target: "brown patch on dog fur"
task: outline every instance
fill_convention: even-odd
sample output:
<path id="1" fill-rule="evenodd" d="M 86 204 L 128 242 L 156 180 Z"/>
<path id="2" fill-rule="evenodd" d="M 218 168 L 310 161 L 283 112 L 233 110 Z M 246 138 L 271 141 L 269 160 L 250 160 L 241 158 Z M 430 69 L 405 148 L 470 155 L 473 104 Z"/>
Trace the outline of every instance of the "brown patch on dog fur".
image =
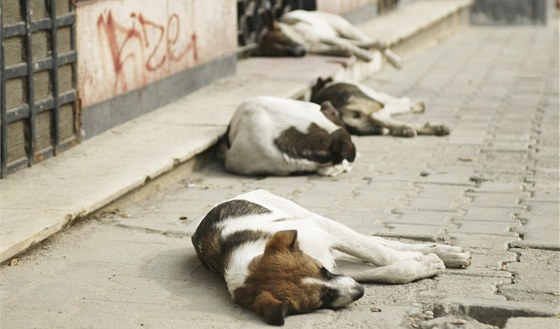
<path id="1" fill-rule="evenodd" d="M 312 258 L 303 253 L 297 246 L 297 230 L 276 232 L 271 238 L 267 244 L 263 255 L 254 259 L 249 267 L 249 274 L 243 286 L 236 289 L 233 294 L 234 301 L 241 306 L 252 310 L 258 314 L 263 315 L 269 324 L 282 325 L 286 314 L 308 313 L 321 308 L 321 285 L 306 285 L 301 283 L 304 278 L 321 278 L 322 265 Z"/>
<path id="2" fill-rule="evenodd" d="M 277 21 L 271 11 L 266 11 L 263 16 L 266 26 L 266 28 L 261 37 L 258 43 L 258 46 L 256 56 L 275 57 L 301 57 L 305 55 L 305 50 L 303 46 L 293 41 L 289 38 L 281 31 Z"/>
<path id="3" fill-rule="evenodd" d="M 337 130 L 329 134 L 326 130 L 311 122 L 306 133 L 301 132 L 294 127 L 285 130 L 279 137 L 274 140 L 275 145 L 282 152 L 293 158 L 302 158 L 321 163 L 328 163 L 339 164 L 345 159 L 350 162 L 354 161 L 356 153 L 355 147 L 351 140 L 350 134 L 343 128 Z"/>

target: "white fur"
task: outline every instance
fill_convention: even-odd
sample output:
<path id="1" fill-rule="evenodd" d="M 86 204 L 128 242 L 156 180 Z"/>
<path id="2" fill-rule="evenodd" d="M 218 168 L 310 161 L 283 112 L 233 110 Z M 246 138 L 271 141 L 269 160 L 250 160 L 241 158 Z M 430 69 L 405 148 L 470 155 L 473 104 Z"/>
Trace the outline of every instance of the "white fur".
<path id="1" fill-rule="evenodd" d="M 341 128 L 326 118 L 320 111 L 320 106 L 313 103 L 281 98 L 261 96 L 248 100 L 239 106 L 231 119 L 228 138 L 231 146 L 225 152 L 225 166 L 227 171 L 250 175 L 254 174 L 271 173 L 279 175 L 286 175 L 296 172 L 308 171 L 312 172 L 317 171 L 322 175 L 333 176 L 351 169 L 351 164 L 347 162 L 334 166 L 329 163 L 320 163 L 301 158 L 293 158 L 281 152 L 273 142 L 284 131 L 292 127 L 302 132 L 306 132 L 311 123 L 315 123 L 329 133 Z"/>
<path id="2" fill-rule="evenodd" d="M 357 57 L 363 60 L 369 61 L 373 59 L 373 54 L 367 48 L 379 48 L 393 66 L 400 67 L 402 61 L 399 56 L 394 53 L 369 36 L 342 17 L 331 13 L 316 11 L 295 10 L 282 15 L 279 25 L 281 31 L 289 38 L 293 41 L 303 46 L 307 52 L 321 54 L 333 54 L 333 50 L 338 49 L 344 49 L 349 51 Z"/>
<path id="3" fill-rule="evenodd" d="M 445 262 L 454 267 L 465 267 L 470 265 L 470 254 L 460 248 L 434 244 L 418 244 L 412 245 L 360 234 L 337 222 L 309 211 L 293 202 L 263 190 L 257 190 L 237 196 L 234 199 L 251 201 L 269 209 L 270 213 L 248 216 L 227 220 L 222 223 L 222 233 L 224 237 L 238 231 L 247 230 L 255 230 L 273 233 L 284 230 L 297 230 L 299 248 L 305 253 L 318 261 L 331 272 L 335 269 L 338 252 L 346 253 L 361 262 L 369 263 L 368 269 L 352 273 L 344 273 L 360 281 L 403 283 L 435 275 L 443 271 Z M 233 256 L 233 260 L 226 270 L 225 278 L 230 292 L 241 286 L 247 274 L 248 265 L 256 255 L 263 254 L 265 243 L 256 243 L 243 246 Z M 317 283 L 310 279 L 303 283 L 310 284 Z M 343 278 L 339 284 L 346 285 Z"/>

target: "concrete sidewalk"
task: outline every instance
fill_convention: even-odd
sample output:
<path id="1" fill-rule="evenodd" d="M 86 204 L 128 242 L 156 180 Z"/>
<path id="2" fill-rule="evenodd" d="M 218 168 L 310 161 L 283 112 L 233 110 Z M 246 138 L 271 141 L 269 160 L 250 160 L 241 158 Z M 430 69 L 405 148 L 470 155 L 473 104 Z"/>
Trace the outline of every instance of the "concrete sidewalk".
<path id="1" fill-rule="evenodd" d="M 354 138 L 361 155 L 352 172 L 335 178 L 308 176 L 251 178 L 226 174 L 214 153 L 209 151 L 123 199 L 90 220 L 83 221 L 19 258 L 17 264 L 0 266 L 1 328 L 264 328 L 263 320 L 233 304 L 221 279 L 201 266 L 189 241 L 197 221 L 213 204 L 247 190 L 264 188 L 290 198 L 309 209 L 335 219 L 363 233 L 376 233 L 400 240 L 445 242 L 466 247 L 473 254 L 473 266 L 463 270 L 450 270 L 434 278 L 403 285 L 367 285 L 365 296 L 349 307 L 337 311 L 326 310 L 287 318 L 285 328 L 522 328 L 557 329 L 559 324 L 558 310 L 560 294 L 559 187 L 559 161 L 558 27 L 473 28 L 407 61 L 402 71 L 387 68 L 364 83 L 384 91 L 425 100 L 429 105 L 426 114 L 402 116 L 403 120 L 414 122 L 428 120 L 448 123 L 453 133 L 445 137 L 394 138 L 389 136 Z"/>
<path id="2" fill-rule="evenodd" d="M 265 95 L 303 99 L 318 76 L 329 76 L 361 79 L 380 69 L 383 63 L 379 54 L 373 62 L 367 63 L 346 59 L 311 56 L 295 59 L 284 58 L 266 59 L 253 58 L 239 62 L 236 75 L 216 82 L 179 100 L 88 140 L 80 145 L 53 158 L 11 175 L 5 179 L 0 180 L 0 262 L 4 262 L 68 226 L 76 220 L 89 215 L 129 192 L 143 186 L 146 182 L 167 172 L 213 145 L 224 131 L 231 115 L 241 101 L 254 96 Z M 403 10 L 387 16 L 375 18 L 375 23 L 366 22 L 362 25 L 365 31 L 394 46 L 404 43 L 415 44 L 414 50 L 402 51 L 402 55 L 409 55 L 460 30 L 468 21 L 466 15 L 472 0 L 425 0 L 412 3 Z M 390 28 L 394 33 L 383 35 L 374 34 L 381 26 Z M 421 34 L 423 39 L 413 42 L 416 34 Z"/>

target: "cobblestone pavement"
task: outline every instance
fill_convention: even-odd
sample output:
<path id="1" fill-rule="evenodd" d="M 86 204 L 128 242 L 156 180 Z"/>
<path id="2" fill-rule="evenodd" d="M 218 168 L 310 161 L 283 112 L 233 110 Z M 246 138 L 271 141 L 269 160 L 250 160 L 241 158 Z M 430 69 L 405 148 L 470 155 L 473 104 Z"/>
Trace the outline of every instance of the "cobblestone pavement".
<path id="1" fill-rule="evenodd" d="M 23 256 L 14 265 L 0 267 L 1 328 L 246 328 L 263 326 L 262 320 L 232 304 L 222 280 L 199 265 L 189 239 L 195 224 L 215 203 L 255 188 L 265 188 L 296 201 L 307 208 L 337 220 L 361 232 L 412 241 L 438 241 L 466 247 L 473 254 L 473 265 L 466 270 L 449 270 L 440 276 L 403 285 L 367 285 L 365 296 L 351 306 L 337 311 L 323 310 L 307 315 L 287 317 L 286 328 L 516 328 L 557 328 L 558 318 L 509 319 L 513 317 L 548 317 L 558 311 L 560 250 L 559 233 L 559 158 L 558 27 L 472 28 L 456 37 L 413 58 L 401 71 L 387 69 L 364 83 L 386 92 L 425 100 L 429 105 L 426 114 L 401 116 L 403 120 L 414 122 L 435 121 L 450 125 L 451 136 L 414 138 L 360 137 L 355 139 L 360 155 L 352 172 L 335 178 L 311 176 L 249 178 L 225 174 L 211 151 L 196 161 L 194 172 L 180 167 L 168 184 L 157 180 L 145 190 L 122 201 L 94 219 L 84 221 Z"/>

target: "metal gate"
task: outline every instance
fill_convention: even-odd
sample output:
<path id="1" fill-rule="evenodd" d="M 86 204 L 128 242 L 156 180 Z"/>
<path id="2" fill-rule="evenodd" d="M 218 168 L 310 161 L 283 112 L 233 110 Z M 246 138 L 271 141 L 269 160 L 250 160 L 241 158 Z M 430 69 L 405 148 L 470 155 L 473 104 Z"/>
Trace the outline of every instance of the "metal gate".
<path id="1" fill-rule="evenodd" d="M 51 156 L 79 142 L 80 116 L 76 88 L 76 60 L 74 24 L 76 20 L 72 0 L 2 0 L 0 10 L 0 41 L 2 46 L 0 56 L 0 107 L 0 160 L 1 164 L 0 177 L 4 177 L 15 170 L 26 167 Z"/>
<path id="2" fill-rule="evenodd" d="M 315 0 L 237 0 L 238 44 L 242 56 L 246 55 L 252 50 L 256 48 L 256 44 L 260 33 L 264 28 L 263 16 L 268 7 L 270 8 L 274 15 L 278 18 L 287 12 L 297 9 L 313 10 L 316 9 Z"/>

